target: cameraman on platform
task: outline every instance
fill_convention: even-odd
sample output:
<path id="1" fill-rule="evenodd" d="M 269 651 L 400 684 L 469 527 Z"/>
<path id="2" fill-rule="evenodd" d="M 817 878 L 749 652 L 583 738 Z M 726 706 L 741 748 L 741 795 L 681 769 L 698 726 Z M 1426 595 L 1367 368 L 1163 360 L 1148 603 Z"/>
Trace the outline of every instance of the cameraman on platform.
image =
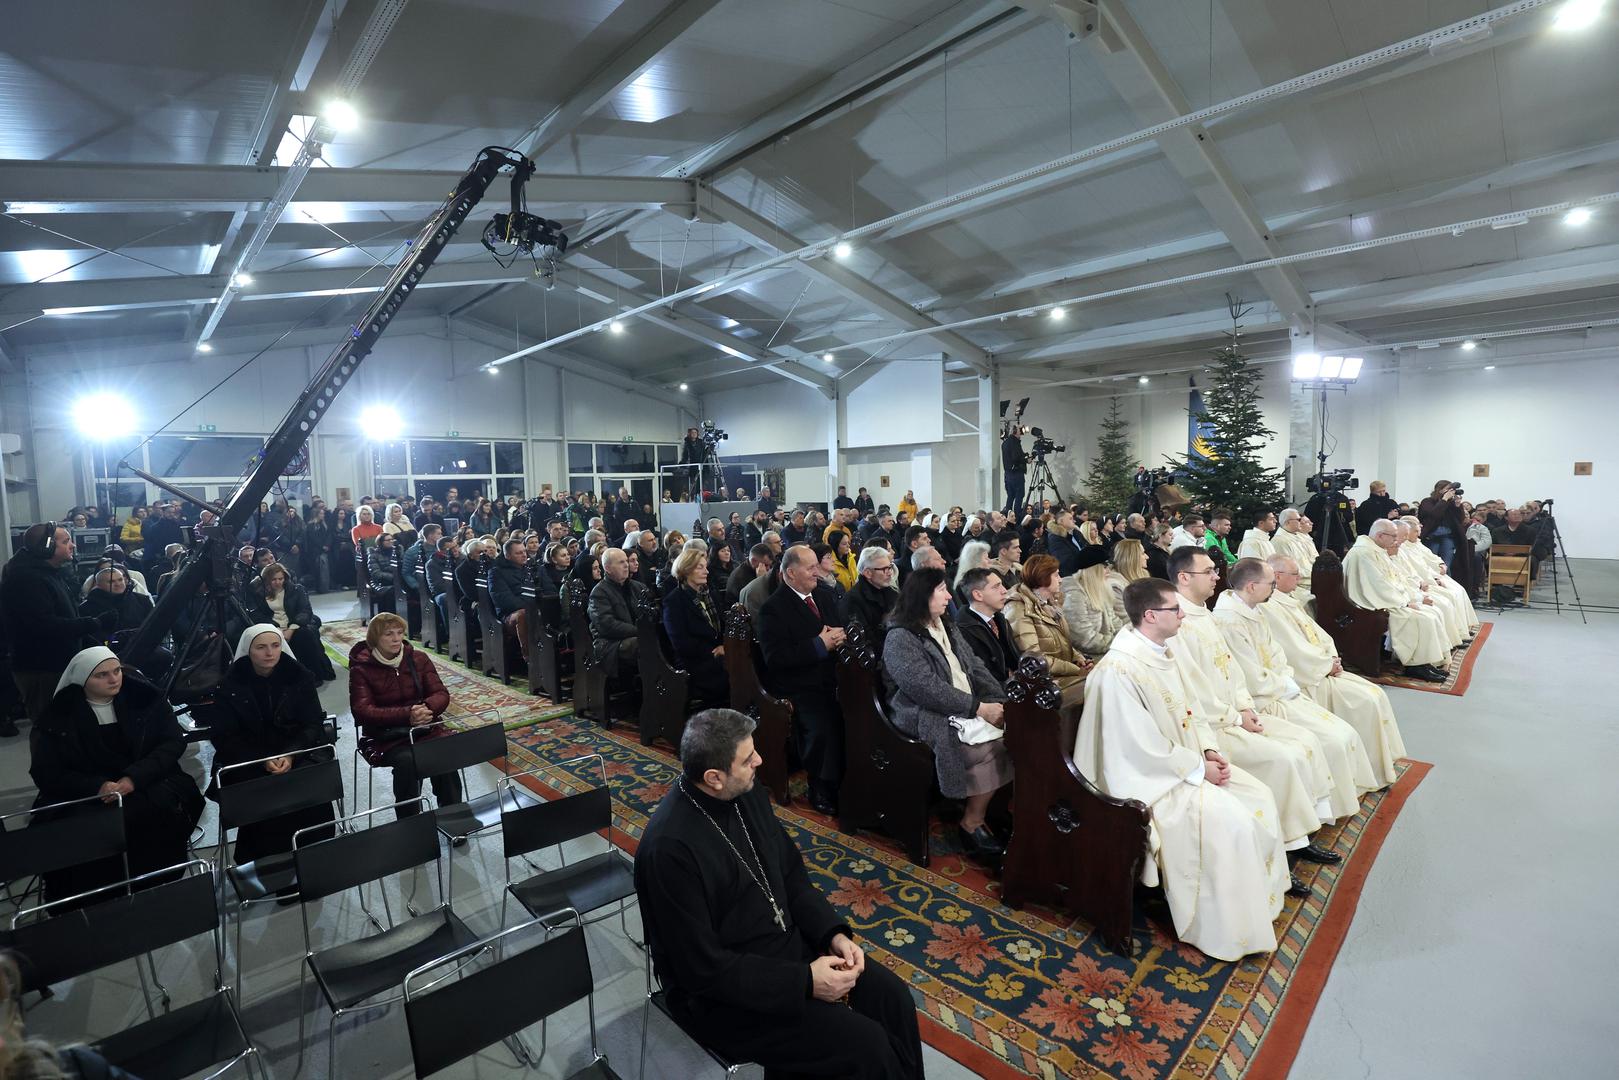
<path id="1" fill-rule="evenodd" d="M 687 472 L 688 482 L 688 497 L 692 502 L 700 501 L 702 488 L 701 467 L 706 457 L 706 446 L 696 427 L 687 427 L 678 464 L 692 466 Z"/>
<path id="2" fill-rule="evenodd" d="M 1016 522 L 1022 518 L 1024 506 L 1027 460 L 1027 455 L 1021 442 L 1023 428 L 1017 424 L 1011 424 L 1003 441 L 1001 449 L 1003 475 L 1007 501 L 1003 512 L 1009 520 Z"/>

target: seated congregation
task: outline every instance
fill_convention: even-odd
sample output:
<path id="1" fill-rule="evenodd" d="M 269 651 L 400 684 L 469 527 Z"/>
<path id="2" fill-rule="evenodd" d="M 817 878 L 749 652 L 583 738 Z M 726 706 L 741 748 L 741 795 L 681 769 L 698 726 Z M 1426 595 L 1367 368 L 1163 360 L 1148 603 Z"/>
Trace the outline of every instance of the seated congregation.
<path id="1" fill-rule="evenodd" d="M 365 765 L 392 770 L 391 802 L 401 823 L 419 811 L 424 780 L 440 808 L 465 805 L 456 769 L 422 774 L 421 746 L 451 735 L 440 665 L 456 662 L 573 707 L 575 715 L 678 751 L 681 774 L 647 825 L 632 871 L 663 1010 L 695 1040 L 729 1060 L 835 1075 L 921 1076 L 916 1012 L 901 982 L 873 964 L 812 882 L 770 803 L 806 805 L 844 830 L 882 832 L 924 866 L 941 844 L 1002 879 L 1006 903 L 1046 902 L 1093 922 L 1111 948 L 1129 953 L 1137 884 L 1161 890 L 1176 937 L 1222 961 L 1273 950 L 1284 899 L 1308 894 L 1297 867 L 1342 860 L 1319 833 L 1356 815 L 1363 795 L 1394 784 L 1404 747 L 1387 693 L 1372 681 L 1391 659 L 1407 675 L 1443 679 L 1452 652 L 1479 629 L 1469 590 L 1449 570 L 1476 547 L 1471 537 L 1438 553 L 1415 515 L 1376 516 L 1340 558 L 1316 552 L 1310 519 L 1293 508 L 1265 514 L 1234 543 L 1228 511 L 1109 515 L 1070 505 L 936 513 L 929 508 L 760 506 L 748 521 L 710 518 L 687 535 L 620 494 L 597 505 L 587 494 L 475 506 L 490 533 L 459 523 L 466 507 L 363 505 L 342 546 L 320 507 L 261 515 L 273 531 L 242 538 L 239 578 L 246 617 L 218 692 L 194 714 L 215 752 L 206 792 L 177 767 L 185 737 L 150 674 L 124 668 L 113 649 L 143 560 L 135 553 L 92 574 L 82 608 L 66 582 L 73 541 L 54 528 L 23 550 L 0 590 L 15 679 L 30 716 L 36 820 L 47 822 L 116 804 L 129 842 L 127 857 L 47 873 L 43 897 L 51 903 L 186 861 L 204 798 L 226 801 L 233 785 L 334 767 L 334 731 L 317 694 L 331 670 L 308 594 L 349 582 L 367 627 L 348 653 L 349 701 Z M 226 863 L 261 867 L 263 898 L 300 903 L 293 849 L 344 837 L 338 801 L 318 798 L 240 823 Z M 1086 809 L 1083 827 L 1062 828 L 1040 800 L 1059 789 Z M 172 576 L 188 556 L 184 542 L 158 561 Z M 1106 888 L 1075 889 L 1072 874 L 1094 874 Z M 46 618 L 18 617 L 39 596 Z"/>

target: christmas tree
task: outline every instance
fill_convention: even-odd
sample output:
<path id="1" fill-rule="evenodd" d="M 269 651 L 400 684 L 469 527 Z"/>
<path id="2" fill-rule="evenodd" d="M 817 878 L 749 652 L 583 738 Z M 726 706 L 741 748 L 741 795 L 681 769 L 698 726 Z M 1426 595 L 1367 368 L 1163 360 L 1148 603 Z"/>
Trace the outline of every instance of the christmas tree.
<path id="1" fill-rule="evenodd" d="M 1194 502 L 1209 509 L 1224 508 L 1233 512 L 1233 531 L 1229 541 L 1234 548 L 1242 532 L 1267 511 L 1280 507 L 1284 496 L 1281 472 L 1264 466 L 1258 455 L 1277 433 L 1265 425 L 1260 405 L 1260 374 L 1241 351 L 1240 320 L 1249 310 L 1227 295 L 1234 328 L 1226 334 L 1228 341 L 1205 370 L 1208 381 L 1199 411 L 1187 410 L 1204 433 L 1198 441 L 1209 454 L 1191 453 L 1171 463 L 1178 473 L 1180 486 Z"/>
<path id="2" fill-rule="evenodd" d="M 1113 397 L 1108 415 L 1100 421 L 1095 455 L 1091 460 L 1084 487 L 1091 510 L 1124 513 L 1135 491 L 1134 474 L 1137 462 L 1132 447 L 1128 421 L 1121 415 L 1119 398 Z"/>

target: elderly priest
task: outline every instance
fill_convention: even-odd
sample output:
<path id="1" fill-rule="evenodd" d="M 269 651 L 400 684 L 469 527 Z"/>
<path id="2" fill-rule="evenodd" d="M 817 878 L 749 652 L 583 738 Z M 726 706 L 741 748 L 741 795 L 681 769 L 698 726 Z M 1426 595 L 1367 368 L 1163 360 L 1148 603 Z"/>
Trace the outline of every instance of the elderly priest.
<path id="1" fill-rule="evenodd" d="M 1162 882 L 1178 937 L 1216 959 L 1229 961 L 1277 947 L 1272 923 L 1282 909 L 1283 895 L 1303 895 L 1305 889 L 1289 877 L 1274 801 L 1267 787 L 1229 762 L 1195 719 L 1171 653 L 1183 616 L 1174 591 L 1161 579 L 1147 578 L 1130 583 L 1123 592 L 1130 627 L 1121 630 L 1085 682 L 1084 706 L 1074 750 L 1075 764 L 1088 779 L 1112 797 L 1139 800 L 1151 808 L 1152 826 L 1142 880 L 1149 885 Z"/>
<path id="2" fill-rule="evenodd" d="M 1305 694 L 1353 726 L 1359 734 L 1380 784 L 1386 786 L 1397 780 L 1396 760 L 1406 752 L 1390 701 L 1382 688 L 1344 669 L 1331 636 L 1323 630 L 1297 600 L 1298 567 L 1293 559 L 1282 554 L 1267 560 L 1275 574 L 1275 591 L 1259 610 Z"/>
<path id="3" fill-rule="evenodd" d="M 1306 696 L 1293 674 L 1282 649 L 1275 641 L 1259 610 L 1272 594 L 1275 582 L 1274 571 L 1260 559 L 1243 559 L 1234 564 L 1228 574 L 1229 588 L 1219 597 L 1213 618 L 1242 670 L 1256 710 L 1266 718 L 1281 716 L 1315 735 L 1326 753 L 1333 784 L 1330 800 L 1333 817 L 1343 819 L 1359 812 L 1359 795 L 1380 787 L 1356 729 Z"/>
<path id="4" fill-rule="evenodd" d="M 1281 510 L 1279 517 L 1279 527 L 1272 537 L 1273 554 L 1288 555 L 1294 559 L 1300 570 L 1300 579 L 1297 599 L 1308 607 L 1312 603 L 1313 597 L 1310 591 L 1310 575 L 1319 553 L 1308 531 L 1306 519 L 1294 507 Z"/>
<path id="5" fill-rule="evenodd" d="M 800 852 L 776 818 L 766 794 L 753 781 L 761 760 L 753 745 L 754 720 L 733 710 L 712 708 L 690 718 L 680 741 L 681 774 L 646 826 L 635 861 L 635 882 L 653 963 L 666 992 L 670 1013 L 703 1045 L 732 1060 L 758 1063 L 768 1072 L 896 1080 L 924 1076 L 916 1007 L 904 982 L 883 967 L 867 963 L 851 932 L 809 880 Z"/>
<path id="6" fill-rule="evenodd" d="M 1410 677 L 1444 683 L 1449 660 L 1448 633 L 1441 613 L 1395 562 L 1401 531 L 1395 521 L 1381 519 L 1374 521 L 1368 534 L 1358 537 L 1343 561 L 1345 587 L 1351 601 L 1360 607 L 1388 612 L 1389 636 L 1393 652 Z"/>
<path id="7" fill-rule="evenodd" d="M 1422 528 L 1418 517 L 1412 516 L 1398 519 L 1397 523 L 1402 529 L 1402 543 L 1397 555 L 1421 583 L 1421 588 L 1436 600 L 1436 605 L 1443 608 L 1453 643 L 1460 644 L 1472 639 L 1479 628 L 1480 622 L 1467 591 L 1449 575 L 1445 563 L 1421 541 Z"/>

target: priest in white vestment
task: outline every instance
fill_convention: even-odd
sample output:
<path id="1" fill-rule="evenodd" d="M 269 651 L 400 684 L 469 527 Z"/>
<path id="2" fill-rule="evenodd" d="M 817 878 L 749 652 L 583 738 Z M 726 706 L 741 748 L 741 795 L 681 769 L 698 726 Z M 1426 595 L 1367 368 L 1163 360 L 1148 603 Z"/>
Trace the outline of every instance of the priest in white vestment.
<path id="1" fill-rule="evenodd" d="M 1162 883 L 1178 937 L 1216 959 L 1230 961 L 1277 947 L 1273 922 L 1282 910 L 1284 895 L 1305 896 L 1308 890 L 1291 877 L 1277 827 L 1276 807 L 1267 787 L 1228 762 L 1195 723 L 1168 646 L 1181 621 L 1174 595 L 1165 581 L 1149 578 L 1133 582 L 1125 589 L 1125 604 L 1132 626 L 1120 630 L 1109 650 L 1087 676 L 1083 709 L 1074 750 L 1074 762 L 1085 777 L 1110 796 L 1139 800 L 1151 809 L 1150 853 L 1142 874 L 1145 884 Z"/>
<path id="2" fill-rule="evenodd" d="M 1435 612 L 1439 614 L 1448 646 L 1451 650 L 1464 643 L 1467 637 L 1462 613 L 1442 590 L 1435 589 L 1426 574 L 1426 568 L 1411 548 L 1423 546 L 1415 539 L 1414 518 L 1391 519 L 1398 531 L 1400 543 L 1393 553 L 1393 564 L 1409 585 L 1418 590 Z"/>
<path id="3" fill-rule="evenodd" d="M 1390 701 L 1381 687 L 1343 669 L 1334 640 L 1297 601 L 1298 568 L 1291 558 L 1279 554 L 1268 561 L 1275 574 L 1275 593 L 1258 609 L 1283 651 L 1293 674 L 1306 695 L 1356 728 L 1381 787 L 1397 780 L 1396 761 L 1407 753 Z"/>
<path id="4" fill-rule="evenodd" d="M 1326 754 L 1314 734 L 1280 716 L 1258 716 L 1241 670 L 1205 605 L 1215 586 L 1213 557 L 1199 549 L 1176 549 L 1167 560 L 1183 616 L 1174 655 L 1196 722 L 1203 725 L 1232 763 L 1255 776 L 1270 789 L 1277 804 L 1285 848 L 1306 853 L 1317 861 L 1334 862 L 1338 857 L 1310 843 L 1310 837 L 1323 823 L 1336 819 L 1331 803 L 1333 784 Z"/>
<path id="5" fill-rule="evenodd" d="M 1450 599 L 1465 637 L 1470 638 L 1475 635 L 1480 625 L 1480 621 L 1467 590 L 1451 577 L 1443 560 L 1421 541 L 1422 527 L 1418 517 L 1401 518 L 1398 523 L 1411 529 L 1410 542 L 1402 545 L 1401 554 L 1407 557 L 1420 576 L 1442 595 Z"/>
<path id="6" fill-rule="evenodd" d="M 1313 595 L 1310 591 L 1310 575 L 1318 552 L 1306 529 L 1306 521 L 1297 509 L 1289 508 L 1283 510 L 1279 516 L 1280 526 L 1271 539 L 1275 554 L 1284 554 L 1292 557 L 1299 566 L 1301 576 L 1300 587 L 1303 591 L 1298 600 L 1308 606 L 1313 603 Z"/>
<path id="7" fill-rule="evenodd" d="M 1266 719 L 1281 716 L 1314 734 L 1325 752 L 1333 785 L 1330 799 L 1333 816 L 1341 821 L 1359 811 L 1359 796 L 1380 786 L 1357 732 L 1351 725 L 1304 695 L 1282 651 L 1258 611 L 1273 591 L 1275 576 L 1269 565 L 1259 560 L 1239 560 L 1228 572 L 1228 589 L 1219 597 L 1213 618 L 1242 670 L 1256 710 Z"/>
<path id="8" fill-rule="evenodd" d="M 1398 525 L 1389 519 L 1374 520 L 1368 534 L 1358 537 L 1344 558 L 1344 580 L 1349 599 L 1359 607 L 1388 612 L 1390 644 L 1407 676 L 1443 683 L 1449 661 L 1448 633 L 1441 614 L 1431 606 L 1433 602 L 1408 581 L 1408 577 L 1393 559 L 1400 542 Z"/>
<path id="9" fill-rule="evenodd" d="M 1259 519 L 1253 527 L 1245 531 L 1237 552 L 1238 559 L 1249 558 L 1267 559 L 1277 553 L 1271 535 L 1277 529 L 1277 515 L 1272 511 L 1266 511 Z"/>

